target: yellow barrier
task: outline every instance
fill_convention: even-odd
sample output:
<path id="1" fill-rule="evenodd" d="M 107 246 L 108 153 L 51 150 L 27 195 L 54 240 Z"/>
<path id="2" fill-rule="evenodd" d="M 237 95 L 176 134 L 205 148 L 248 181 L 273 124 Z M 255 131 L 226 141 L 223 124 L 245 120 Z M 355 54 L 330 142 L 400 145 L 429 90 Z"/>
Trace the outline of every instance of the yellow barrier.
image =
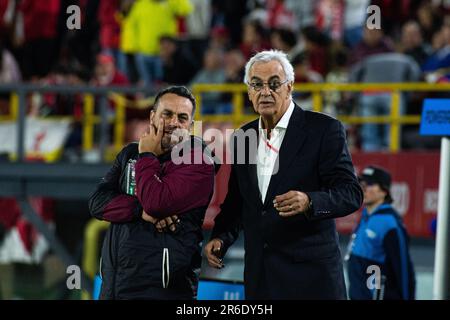
<path id="1" fill-rule="evenodd" d="M 83 122 L 82 147 L 83 151 L 88 151 L 93 149 L 94 124 L 94 118 L 93 120 L 94 110 L 94 106 L 95 100 L 94 96 L 90 94 L 86 94 L 84 97 L 83 116 Z"/>
<path id="2" fill-rule="evenodd" d="M 13 92 L 11 92 L 9 100 L 10 109 L 10 113 L 6 115 L 1 115 L 0 113 L 0 122 L 3 121 L 15 121 L 17 118 L 19 106 L 19 98 L 17 94 Z"/>
<path id="3" fill-rule="evenodd" d="M 105 231 L 109 226 L 109 222 L 101 221 L 95 219 L 91 219 L 88 223 L 85 229 L 84 243 L 82 265 L 83 270 L 89 278 L 93 280 L 99 268 L 99 245 L 98 247 L 101 232 Z M 82 291 L 82 299 L 85 300 L 91 299 L 92 294 L 86 291 Z"/>
<path id="4" fill-rule="evenodd" d="M 116 102 L 116 116 L 115 120 L 114 141 L 114 147 L 115 153 L 118 153 L 123 148 L 125 136 L 126 111 L 126 100 L 124 99 L 118 99 Z"/>

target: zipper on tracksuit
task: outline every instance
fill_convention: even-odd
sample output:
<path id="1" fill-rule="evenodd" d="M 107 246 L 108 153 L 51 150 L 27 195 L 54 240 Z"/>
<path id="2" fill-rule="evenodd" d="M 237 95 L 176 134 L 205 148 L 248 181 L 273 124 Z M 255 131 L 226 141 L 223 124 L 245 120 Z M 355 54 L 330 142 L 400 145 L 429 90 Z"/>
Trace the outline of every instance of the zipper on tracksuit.
<path id="1" fill-rule="evenodd" d="M 162 265 L 162 280 L 163 288 L 168 288 L 169 284 L 170 277 L 169 260 L 169 250 L 168 248 L 164 248 L 163 250 Z"/>

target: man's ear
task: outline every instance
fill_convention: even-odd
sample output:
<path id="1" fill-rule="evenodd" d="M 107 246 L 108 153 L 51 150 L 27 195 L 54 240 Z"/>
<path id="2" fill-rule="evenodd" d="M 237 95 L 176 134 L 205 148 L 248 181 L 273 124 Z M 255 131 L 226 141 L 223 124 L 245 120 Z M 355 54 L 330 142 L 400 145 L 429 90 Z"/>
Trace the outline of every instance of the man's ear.
<path id="1" fill-rule="evenodd" d="M 290 82 L 287 84 L 288 88 L 288 94 L 286 98 L 287 99 L 289 99 L 291 97 L 293 89 L 293 84 L 295 83 L 291 82 Z"/>

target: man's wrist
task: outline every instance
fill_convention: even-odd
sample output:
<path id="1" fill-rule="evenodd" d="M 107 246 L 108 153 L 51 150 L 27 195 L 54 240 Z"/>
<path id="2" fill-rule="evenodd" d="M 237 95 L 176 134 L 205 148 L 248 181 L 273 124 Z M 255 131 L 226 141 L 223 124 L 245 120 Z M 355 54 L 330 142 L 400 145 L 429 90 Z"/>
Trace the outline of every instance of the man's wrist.
<path id="1" fill-rule="evenodd" d="M 309 195 L 308 194 L 304 194 L 307 196 L 307 202 L 308 200 L 306 208 L 303 212 L 303 213 L 308 215 L 308 214 L 312 213 L 313 209 L 313 202 Z"/>

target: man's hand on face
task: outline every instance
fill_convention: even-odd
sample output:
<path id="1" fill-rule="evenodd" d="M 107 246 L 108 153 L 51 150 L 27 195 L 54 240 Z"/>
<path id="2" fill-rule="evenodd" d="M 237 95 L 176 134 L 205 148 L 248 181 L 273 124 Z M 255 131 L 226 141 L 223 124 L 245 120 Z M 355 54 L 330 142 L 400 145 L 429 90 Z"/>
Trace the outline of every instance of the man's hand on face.
<path id="1" fill-rule="evenodd" d="M 152 122 L 149 126 L 149 131 L 144 133 L 141 137 L 139 141 L 139 153 L 148 152 L 154 153 L 157 157 L 163 153 L 161 142 L 164 132 L 164 123 L 163 119 L 160 119 L 159 124 L 157 129 Z"/>
<path id="2" fill-rule="evenodd" d="M 306 212 L 309 208 L 310 200 L 307 194 L 297 191 L 290 191 L 284 194 L 276 196 L 273 202 L 275 208 L 279 213 L 279 215 L 283 217 L 287 217 Z"/>

